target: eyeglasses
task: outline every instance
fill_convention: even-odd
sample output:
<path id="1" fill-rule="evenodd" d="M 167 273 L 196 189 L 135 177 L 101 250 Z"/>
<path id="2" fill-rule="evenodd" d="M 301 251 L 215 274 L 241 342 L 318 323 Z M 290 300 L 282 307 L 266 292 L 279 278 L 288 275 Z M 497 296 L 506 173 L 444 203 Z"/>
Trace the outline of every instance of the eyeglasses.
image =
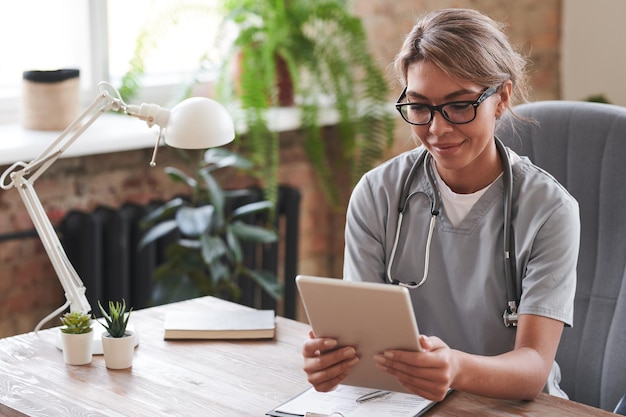
<path id="1" fill-rule="evenodd" d="M 478 105 L 497 92 L 499 85 L 485 89 L 476 101 L 459 101 L 446 103 L 436 106 L 419 103 L 401 103 L 402 100 L 406 98 L 406 86 L 398 99 L 395 106 L 405 121 L 414 125 L 425 125 L 430 124 L 434 116 L 436 110 L 449 122 L 455 124 L 464 124 L 469 123 L 476 118 Z"/>

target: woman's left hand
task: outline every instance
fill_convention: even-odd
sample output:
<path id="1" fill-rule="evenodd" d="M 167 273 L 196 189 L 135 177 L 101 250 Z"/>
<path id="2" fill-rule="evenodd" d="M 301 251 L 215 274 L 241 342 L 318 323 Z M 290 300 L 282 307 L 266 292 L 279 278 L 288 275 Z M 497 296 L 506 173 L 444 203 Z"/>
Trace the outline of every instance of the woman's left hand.
<path id="1" fill-rule="evenodd" d="M 422 352 L 395 350 L 389 350 L 381 354 L 375 355 L 374 359 L 379 369 L 396 377 L 400 383 L 410 391 L 427 399 L 437 401 L 443 400 L 452 385 L 456 371 L 453 351 L 440 339 L 436 337 L 428 337 L 421 335 L 420 340 Z"/>

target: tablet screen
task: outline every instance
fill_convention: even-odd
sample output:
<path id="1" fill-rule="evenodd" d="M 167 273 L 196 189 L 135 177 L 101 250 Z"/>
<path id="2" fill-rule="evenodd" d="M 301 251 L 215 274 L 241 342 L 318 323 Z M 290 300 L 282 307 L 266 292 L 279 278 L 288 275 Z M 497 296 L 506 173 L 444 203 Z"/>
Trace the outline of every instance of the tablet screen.
<path id="1" fill-rule="evenodd" d="M 397 349 L 415 351 L 420 350 L 418 328 L 412 306 L 409 290 L 403 287 L 389 284 L 346 281 L 340 279 L 306 276 L 297 276 L 296 282 L 310 324 L 316 336 L 337 338 L 339 346 L 354 346 L 361 360 L 342 384 L 403 392 L 409 392 L 394 377 L 376 369 L 373 356 L 388 349 Z"/>

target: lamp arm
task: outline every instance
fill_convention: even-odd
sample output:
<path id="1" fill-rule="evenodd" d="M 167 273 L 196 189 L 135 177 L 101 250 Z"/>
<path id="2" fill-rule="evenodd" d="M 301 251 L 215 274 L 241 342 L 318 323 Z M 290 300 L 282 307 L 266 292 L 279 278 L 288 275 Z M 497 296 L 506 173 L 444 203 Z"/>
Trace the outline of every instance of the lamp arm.
<path id="1" fill-rule="evenodd" d="M 109 92 L 101 88 L 101 92 L 87 108 L 63 131 L 57 139 L 53 142 L 37 157 L 27 164 L 20 162 L 15 163 L 2 175 L 1 188 L 8 189 L 17 184 L 13 178 L 12 184 L 6 182 L 6 175 L 10 174 L 11 179 L 16 176 L 19 171 L 22 178 L 32 183 L 48 169 L 84 132 L 87 128 L 93 124 L 101 115 L 110 110 L 119 111 L 127 107 L 120 98 L 111 96 Z M 19 167 L 23 168 L 18 171 Z"/>
<path id="2" fill-rule="evenodd" d="M 16 188 L 36 229 L 64 291 L 66 299 L 71 311 L 79 311 L 87 313 L 91 311 L 91 307 L 85 295 L 86 288 L 69 260 L 56 232 L 48 217 L 34 188 L 34 183 L 61 155 L 98 118 L 108 110 L 122 110 L 125 106 L 119 97 L 113 97 L 106 89 L 101 89 L 101 93 L 76 120 L 71 123 L 52 144 L 30 163 L 16 162 L 4 172 L 0 178 L 0 187 L 4 189 Z"/>
<path id="3" fill-rule="evenodd" d="M 86 289 L 63 248 L 58 236 L 47 215 L 36 193 L 32 183 L 28 180 L 22 181 L 17 181 L 21 184 L 16 188 L 25 205 L 28 213 L 36 229 L 59 280 L 65 293 L 65 298 L 69 303 L 70 311 L 78 311 L 86 313 L 91 312 L 91 307 L 85 293 Z"/>
<path id="4" fill-rule="evenodd" d="M 86 289 L 64 250 L 57 234 L 46 213 L 34 188 L 34 183 L 101 115 L 110 110 L 123 112 L 147 122 L 149 126 L 156 124 L 163 126 L 167 124 L 169 112 L 157 105 L 128 106 L 121 99 L 118 92 L 109 84 L 104 82 L 99 84 L 100 93 L 86 109 L 66 128 L 54 142 L 37 157 L 27 164 L 23 162 L 17 162 L 10 166 L 0 177 L 0 188 L 5 189 L 16 188 L 36 229 L 64 291 L 66 299 L 71 311 L 79 311 L 87 313 L 91 311 L 91 306 L 85 294 Z"/>

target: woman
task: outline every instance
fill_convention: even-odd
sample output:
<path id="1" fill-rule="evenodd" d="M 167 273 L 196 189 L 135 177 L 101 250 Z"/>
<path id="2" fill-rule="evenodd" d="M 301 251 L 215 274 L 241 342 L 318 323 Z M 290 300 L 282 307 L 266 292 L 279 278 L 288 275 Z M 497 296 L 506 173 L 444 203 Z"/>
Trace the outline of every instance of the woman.
<path id="1" fill-rule="evenodd" d="M 424 352 L 386 351 L 374 357 L 379 369 L 394 376 L 412 392 L 432 400 L 442 400 L 450 388 L 494 398 L 532 400 L 542 391 L 565 396 L 558 386 L 560 376 L 555 356 L 563 328 L 572 324 L 580 227 L 577 202 L 548 174 L 508 149 L 498 148 L 495 136 L 497 121 L 512 105 L 514 97 L 525 100 L 525 60 L 513 49 L 497 23 L 479 12 L 463 9 L 449 9 L 432 12 L 420 19 L 407 37 L 394 65 L 405 88 L 396 106 L 422 145 L 379 166 L 362 177 L 351 197 L 347 214 L 344 280 L 411 283 L 411 294 Z M 304 368 L 310 383 L 319 391 L 330 391 L 341 383 L 360 359 L 358 351 L 349 346 L 339 347 L 335 339 L 317 338 L 312 333 L 303 346 Z M 517 327 L 505 327 L 501 317 L 508 298 L 504 262 L 504 169 L 509 162 L 512 170 L 512 245 L 515 255 L 514 278 L 519 296 Z M 409 184 L 402 224 L 396 241 L 400 196 L 409 171 L 424 152 L 426 169 L 420 168 Z M 432 200 L 439 193 L 442 204 L 428 245 Z"/>

